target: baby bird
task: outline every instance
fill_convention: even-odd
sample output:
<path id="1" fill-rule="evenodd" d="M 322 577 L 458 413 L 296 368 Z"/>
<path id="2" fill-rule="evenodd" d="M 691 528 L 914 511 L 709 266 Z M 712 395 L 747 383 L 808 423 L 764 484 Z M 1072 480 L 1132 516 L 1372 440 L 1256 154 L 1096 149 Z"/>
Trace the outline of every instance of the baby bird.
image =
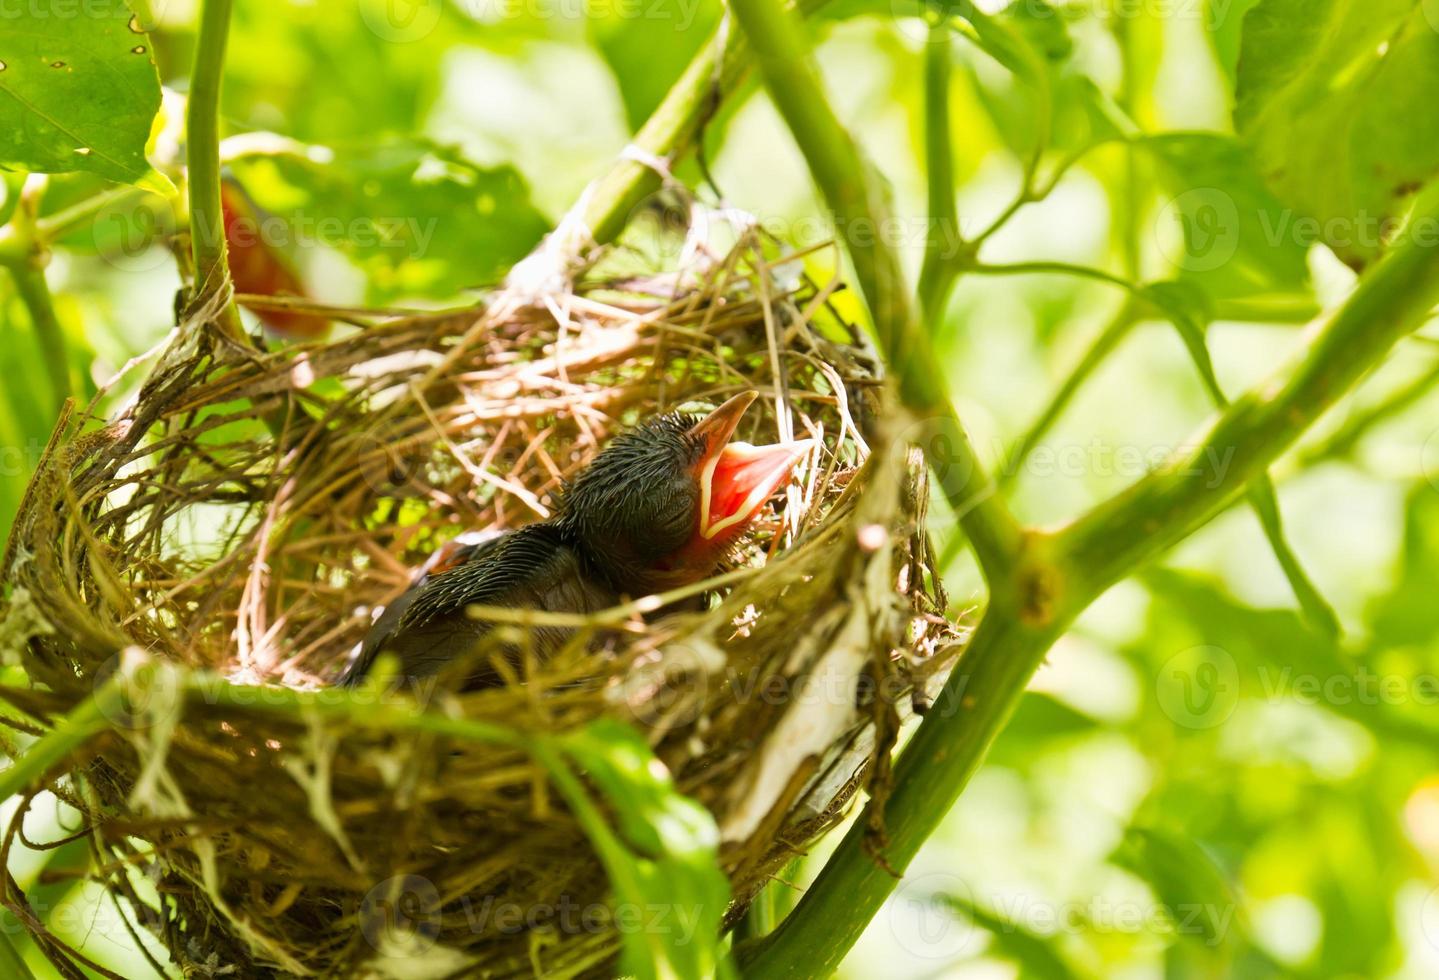
<path id="1" fill-rule="evenodd" d="M 340 679 L 340 684 L 358 684 L 382 651 L 399 658 L 401 677 L 412 679 L 433 675 L 454 660 L 477 650 L 493 624 L 467 615 L 467 606 L 479 605 L 585 614 L 613 606 L 624 599 L 662 592 L 696 582 L 711 574 L 766 502 L 809 451 L 813 440 L 805 439 L 759 447 L 731 440 L 743 414 L 759 395 L 751 390 L 735 396 L 705 417 L 672 413 L 653 418 L 612 440 L 563 492 L 555 516 L 461 549 L 438 569 L 423 576 L 387 607 L 366 636 L 359 654 Z M 533 636 L 536 652 L 543 658 L 561 647 L 572 631 L 558 627 L 538 627 Z M 467 687 L 499 684 L 500 677 L 479 657 Z"/>

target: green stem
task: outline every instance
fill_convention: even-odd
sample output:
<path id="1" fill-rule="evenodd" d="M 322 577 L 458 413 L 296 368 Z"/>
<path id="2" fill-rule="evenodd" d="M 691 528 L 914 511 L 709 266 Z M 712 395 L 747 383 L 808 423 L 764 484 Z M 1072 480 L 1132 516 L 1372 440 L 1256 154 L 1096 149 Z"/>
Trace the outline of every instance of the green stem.
<path id="1" fill-rule="evenodd" d="M 942 370 L 911 299 L 896 253 L 879 232 L 890 223 L 882 182 L 869 166 L 826 100 L 797 18 L 775 0 L 736 0 L 730 6 L 750 42 L 771 98 L 791 131 L 831 211 L 839 235 L 843 239 L 886 358 L 898 380 L 902 402 L 925 422 L 927 450 L 944 449 L 947 459 L 930 452 L 944 492 L 958 515 L 991 589 L 1008 589 L 1023 534 L 990 480 L 954 410 Z"/>
<path id="2" fill-rule="evenodd" d="M 1216 300 L 1214 308 L 1215 319 L 1261 324 L 1292 325 L 1308 323 L 1322 312 L 1318 304 L 1309 297 L 1297 295 L 1276 295 L 1238 299 Z"/>
<path id="3" fill-rule="evenodd" d="M 920 309 L 932 327 L 943 308 L 958 274 L 954 248 L 964 249 L 958 225 L 950 115 L 950 92 L 952 59 L 950 27 L 943 22 L 932 24 L 924 51 L 924 97 L 925 119 L 924 142 L 928 200 L 928 230 L 918 289 Z"/>
<path id="4" fill-rule="evenodd" d="M 15 980 L 34 980 L 34 975 L 11 940 L 10 936 L 0 932 L 0 973 Z"/>
<path id="5" fill-rule="evenodd" d="M 42 267 L 32 263 L 22 263 L 9 267 L 20 297 L 31 319 L 50 381 L 55 407 L 61 408 L 72 395 L 71 375 L 64 333 L 54 306 L 54 301 Z"/>
<path id="6" fill-rule="evenodd" d="M 129 185 L 108 189 L 89 197 L 36 222 L 36 235 L 41 243 L 48 245 L 83 225 L 87 225 L 94 217 L 107 208 L 123 206 L 147 193 L 144 189 Z"/>
<path id="7" fill-rule="evenodd" d="M 1056 274 L 1088 279 L 1117 287 L 1134 294 L 1142 294 L 1143 287 L 1123 277 L 1098 268 L 1057 261 L 1030 261 L 1004 264 L 974 263 L 964 270 L 975 274 L 996 276 L 1009 275 Z"/>
<path id="8" fill-rule="evenodd" d="M 122 705 L 122 689 L 117 679 L 111 679 L 59 720 L 47 734 L 30 745 L 8 768 L 0 772 L 0 799 L 7 799 L 32 788 L 38 787 L 52 770 L 68 760 L 82 747 L 109 726 L 109 720 Z"/>
<path id="9" fill-rule="evenodd" d="M 189 204 L 189 218 L 196 289 L 200 297 L 223 293 L 230 284 L 222 216 L 219 150 L 219 103 L 232 0 L 203 0 L 186 116 L 187 177 Z M 220 324 L 232 337 L 242 336 L 238 314 L 232 302 L 226 301 Z"/>
<path id="10" fill-rule="evenodd" d="M 1377 426 L 1394 417 L 1415 403 L 1439 383 L 1439 361 L 1436 361 L 1429 369 L 1376 405 L 1350 418 L 1345 425 L 1323 443 L 1302 454 L 1302 464 L 1308 465 L 1351 454 L 1362 438 Z"/>
<path id="11" fill-rule="evenodd" d="M 883 817 L 886 837 L 882 855 L 889 867 L 902 872 L 955 801 L 1013 711 L 1029 679 L 1062 627 L 1055 621 L 1040 630 L 1028 629 L 1010 609 L 988 609 L 959 665 L 898 760 Z M 768 937 L 739 952 L 743 976 L 766 979 L 825 977 L 835 970 L 898 882 L 871 854 L 866 839 L 873 803 L 855 823 L 794 910 Z"/>
<path id="12" fill-rule="evenodd" d="M 631 142 L 640 153 L 625 153 L 595 184 L 585 204 L 582 222 L 594 244 L 608 244 L 619 237 L 635 209 L 661 185 L 661 176 L 639 156 L 661 160 L 671 165 L 694 148 L 708 119 L 714 114 L 724 96 L 734 89 L 751 66 L 744 38 L 723 21 L 710 41 L 705 44 Z M 822 8 L 829 0 L 799 0 L 795 7 L 806 16 Z"/>

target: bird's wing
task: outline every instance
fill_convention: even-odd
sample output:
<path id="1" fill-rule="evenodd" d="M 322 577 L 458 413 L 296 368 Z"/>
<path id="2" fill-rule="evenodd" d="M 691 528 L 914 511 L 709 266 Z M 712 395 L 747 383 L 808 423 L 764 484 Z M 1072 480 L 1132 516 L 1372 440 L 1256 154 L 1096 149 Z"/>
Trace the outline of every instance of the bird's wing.
<path id="1" fill-rule="evenodd" d="M 388 606 L 366 636 L 359 654 L 339 680 L 341 684 L 355 684 L 368 672 L 378 654 L 398 638 L 440 618 L 460 613 L 469 605 L 533 605 L 533 599 L 527 594 L 545 581 L 573 573 L 574 556 L 551 527 L 536 523 L 471 546 L 455 557 L 461 560 L 438 572 L 424 575 Z M 405 674 L 419 665 L 406 664 Z"/>
<path id="2" fill-rule="evenodd" d="M 535 523 L 480 544 L 463 562 L 428 578 L 402 613 L 398 624 L 401 629 L 419 626 L 438 616 L 458 611 L 469 605 L 510 605 L 515 591 L 543 580 L 570 563 L 572 556 L 551 527 Z"/>

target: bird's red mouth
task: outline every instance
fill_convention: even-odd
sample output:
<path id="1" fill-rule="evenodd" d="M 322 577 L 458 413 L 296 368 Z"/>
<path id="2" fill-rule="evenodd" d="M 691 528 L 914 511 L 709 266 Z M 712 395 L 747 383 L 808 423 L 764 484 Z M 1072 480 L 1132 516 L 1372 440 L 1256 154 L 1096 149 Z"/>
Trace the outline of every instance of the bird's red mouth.
<path id="1" fill-rule="evenodd" d="M 814 440 L 805 439 L 760 446 L 730 440 L 744 412 L 758 396 L 752 391 L 735 396 L 700 422 L 693 431 L 707 441 L 708 448 L 701 462 L 698 476 L 701 494 L 699 533 L 704 540 L 712 540 L 729 530 L 743 527 L 786 480 L 798 462 L 808 455 Z"/>

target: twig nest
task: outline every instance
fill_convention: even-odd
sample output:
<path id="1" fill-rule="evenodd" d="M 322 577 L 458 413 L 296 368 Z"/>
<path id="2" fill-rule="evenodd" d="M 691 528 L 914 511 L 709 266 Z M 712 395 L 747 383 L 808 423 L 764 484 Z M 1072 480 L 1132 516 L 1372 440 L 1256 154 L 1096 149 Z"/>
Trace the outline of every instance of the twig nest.
<path id="1" fill-rule="evenodd" d="M 959 632 L 946 620 L 924 528 L 924 468 L 893 441 L 893 415 L 875 353 L 828 302 L 836 283 L 814 284 L 750 230 L 730 252 L 671 274 L 629 280 L 595 275 L 558 294 L 500 294 L 487 307 L 390 319 L 327 344 L 260 353 L 186 327 L 128 407 L 108 422 L 85 417 L 62 423 L 28 494 L 4 566 L 11 593 L 1 631 L 7 653 L 21 655 L 34 687 L 5 695 L 45 728 L 115 671 L 152 665 L 145 703 L 128 703 L 107 732 L 67 764 L 50 787 L 88 815 L 106 881 L 191 975 L 385 975 L 393 958 L 437 976 L 468 970 L 494 976 L 606 972 L 620 944 L 613 922 L 576 930 L 502 929 L 464 913 L 486 900 L 523 908 L 604 902 L 609 883 L 585 835 L 522 746 L 480 745 L 429 732 L 346 725 L 326 715 L 276 711 L 264 694 L 282 687 L 327 690 L 380 608 L 407 587 L 409 573 L 462 533 L 492 533 L 546 516 L 554 493 L 619 428 L 656 412 L 753 388 L 763 394 L 740 434 L 757 442 L 812 435 L 820 447 L 704 604 L 676 610 L 642 600 L 590 621 L 567 651 L 545 663 L 521 661 L 514 685 L 457 695 L 439 684 L 362 689 L 379 711 L 418 699 L 436 716 L 492 722 L 518 732 L 564 732 L 606 717 L 638 726 L 681 790 L 709 808 L 722 835 L 721 859 L 739 912 L 778 867 L 835 823 L 891 744 L 901 719 L 958 651 Z M 424 950 L 399 948 L 371 928 L 376 897 L 398 885 L 429 908 L 428 929 L 405 935 Z M 186 695 L 178 679 L 190 668 L 259 686 L 250 705 Z M 156 894 L 143 901 L 134 874 L 149 876 Z"/>

